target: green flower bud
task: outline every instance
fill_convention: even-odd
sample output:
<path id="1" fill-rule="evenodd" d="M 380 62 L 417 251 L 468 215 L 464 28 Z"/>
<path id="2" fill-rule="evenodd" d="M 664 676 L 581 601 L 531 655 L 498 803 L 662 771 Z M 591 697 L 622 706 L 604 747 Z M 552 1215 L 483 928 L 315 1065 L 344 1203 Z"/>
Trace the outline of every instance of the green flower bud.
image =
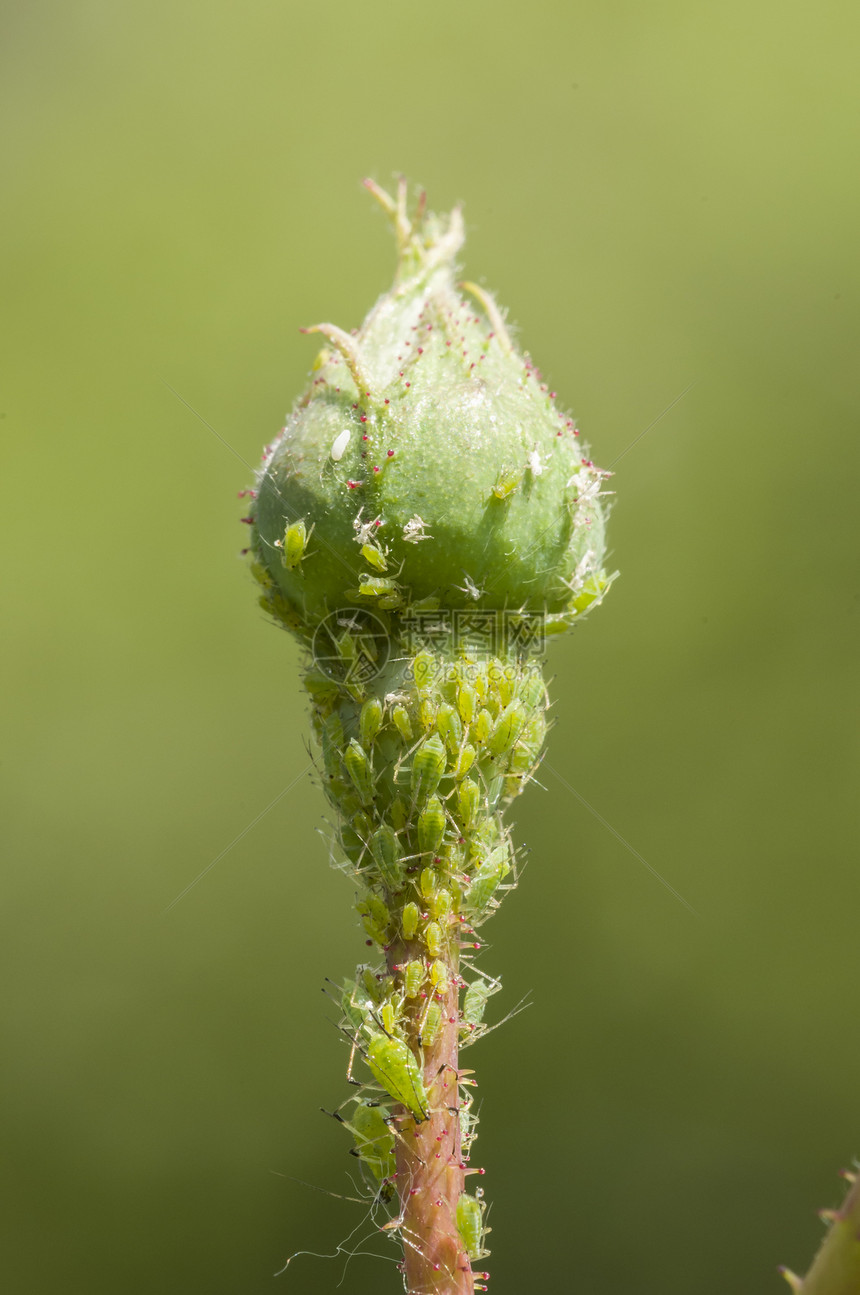
<path id="1" fill-rule="evenodd" d="M 327 344 L 312 368 L 310 385 L 265 457 L 251 514 L 253 551 L 265 587 L 264 602 L 275 616 L 305 638 L 329 612 L 355 605 L 396 617 L 425 598 L 442 608 L 519 609 L 573 619 L 605 589 L 603 480 L 570 418 L 563 413 L 527 353 L 520 353 L 506 329 L 500 309 L 485 290 L 455 281 L 455 260 L 464 239 L 460 209 L 443 218 L 420 212 L 408 220 L 403 190 L 397 204 L 369 181 L 367 186 L 393 216 L 399 244 L 399 265 L 392 290 L 380 298 L 355 335 L 327 322 L 304 331 L 320 333 Z"/>

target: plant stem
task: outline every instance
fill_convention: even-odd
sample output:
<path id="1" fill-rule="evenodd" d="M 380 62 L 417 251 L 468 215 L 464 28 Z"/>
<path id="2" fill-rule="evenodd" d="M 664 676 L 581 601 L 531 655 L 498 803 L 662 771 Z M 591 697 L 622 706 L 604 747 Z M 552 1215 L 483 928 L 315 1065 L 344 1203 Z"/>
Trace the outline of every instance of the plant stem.
<path id="1" fill-rule="evenodd" d="M 780 1269 L 797 1295 L 857 1295 L 860 1290 L 860 1180 L 846 1174 L 851 1179 L 852 1185 L 840 1209 L 824 1216 L 830 1220 L 830 1227 L 805 1278 L 801 1279 L 785 1268 Z"/>

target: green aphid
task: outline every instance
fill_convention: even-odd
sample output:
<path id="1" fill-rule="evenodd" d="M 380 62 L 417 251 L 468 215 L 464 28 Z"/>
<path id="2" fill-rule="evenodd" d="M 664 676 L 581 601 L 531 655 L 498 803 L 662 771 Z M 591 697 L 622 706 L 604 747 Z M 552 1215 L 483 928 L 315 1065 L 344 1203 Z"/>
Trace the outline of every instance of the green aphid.
<path id="1" fill-rule="evenodd" d="M 370 938 L 382 946 L 387 944 L 391 920 L 390 912 L 384 902 L 376 895 L 370 894 L 356 904 L 356 908 L 362 918 L 365 931 Z"/>
<path id="2" fill-rule="evenodd" d="M 493 722 L 492 717 L 486 708 L 482 708 L 477 715 L 471 729 L 471 733 L 475 741 L 480 744 L 485 743 L 493 727 Z"/>
<path id="3" fill-rule="evenodd" d="M 487 859 L 475 873 L 465 896 L 465 905 L 475 913 L 483 913 L 488 906 L 498 886 L 511 869 L 508 862 L 509 846 L 505 843 L 492 851 Z"/>
<path id="4" fill-rule="evenodd" d="M 401 921 L 402 932 L 405 940 L 410 941 L 415 937 L 418 927 L 420 919 L 420 910 L 415 902 L 411 901 L 404 906 Z"/>
<path id="5" fill-rule="evenodd" d="M 424 962 L 418 958 L 408 962 L 403 970 L 403 993 L 408 998 L 416 998 L 419 993 L 424 982 L 426 972 Z"/>
<path id="6" fill-rule="evenodd" d="M 366 850 L 366 843 L 349 824 L 342 824 L 339 830 L 339 839 L 341 847 L 349 860 L 353 863 L 359 864 Z"/>
<path id="7" fill-rule="evenodd" d="M 436 892 L 439 882 L 439 878 L 435 869 L 430 867 L 424 867 L 421 871 L 419 878 L 419 889 L 423 898 L 428 899 Z"/>
<path id="8" fill-rule="evenodd" d="M 514 469 L 503 467 L 499 472 L 493 488 L 493 495 L 500 500 L 508 499 L 517 489 L 522 479 L 522 471 Z"/>
<path id="9" fill-rule="evenodd" d="M 424 939 L 428 952 L 432 958 L 438 958 L 442 952 L 443 944 L 443 939 L 442 930 L 438 922 L 434 921 L 429 921 L 424 929 Z"/>
<path id="10" fill-rule="evenodd" d="M 436 993 L 443 997 L 447 995 L 450 985 L 448 969 L 442 960 L 437 959 L 432 962 L 430 969 L 430 981 Z"/>
<path id="11" fill-rule="evenodd" d="M 441 887 L 435 892 L 430 901 L 430 911 L 433 917 L 441 920 L 447 917 L 451 913 L 453 905 L 453 898 L 450 891 L 446 887 Z"/>
<path id="12" fill-rule="evenodd" d="M 471 827 L 477 816 L 480 807 L 481 799 L 480 789 L 473 779 L 466 777 L 460 784 L 457 794 L 459 812 L 463 825 L 467 829 Z"/>
<path id="13" fill-rule="evenodd" d="M 344 737 L 342 724 L 339 716 L 335 713 L 329 716 L 323 725 L 321 739 L 324 768 L 329 777 L 337 777 L 341 772 L 341 754 L 344 744 Z"/>
<path id="14" fill-rule="evenodd" d="M 418 819 L 418 836 L 419 850 L 423 853 L 435 853 L 441 844 L 444 836 L 446 821 L 443 806 L 437 796 L 433 795 L 428 800 Z"/>
<path id="15" fill-rule="evenodd" d="M 498 986 L 479 978 L 471 983 L 467 988 L 464 997 L 461 1018 L 461 1025 L 472 1031 L 482 1022 L 488 999 Z"/>
<path id="16" fill-rule="evenodd" d="M 442 703 L 437 710 L 436 723 L 437 730 L 451 753 L 456 753 L 462 740 L 463 730 L 462 720 L 453 706 L 448 703 Z"/>
<path id="17" fill-rule="evenodd" d="M 437 672 L 437 665 L 435 657 L 429 652 L 422 650 L 416 654 L 412 666 L 412 672 L 415 685 L 418 689 L 425 689 L 431 687 Z"/>
<path id="18" fill-rule="evenodd" d="M 381 549 L 374 545 L 367 543 L 361 547 L 361 554 L 369 564 L 378 572 L 383 572 L 387 570 L 387 563 L 385 555 Z"/>
<path id="19" fill-rule="evenodd" d="M 400 867 L 400 849 L 395 832 L 389 825 L 383 825 L 373 833 L 370 843 L 372 855 L 381 879 L 387 890 L 394 890 L 402 883 L 402 873 Z"/>
<path id="20" fill-rule="evenodd" d="M 367 997 L 355 982 L 347 980 L 344 985 L 341 997 L 341 1005 L 346 1022 L 353 1032 L 357 1032 L 362 1029 L 365 1020 Z"/>
<path id="21" fill-rule="evenodd" d="M 351 1119 L 346 1121 L 340 1115 L 336 1116 L 352 1134 L 355 1142 L 354 1154 L 368 1167 L 376 1180 L 381 1182 L 395 1174 L 395 1135 L 387 1121 L 388 1113 L 385 1108 L 368 1102 L 361 1102 L 356 1107 Z"/>
<path id="22" fill-rule="evenodd" d="M 511 666 L 505 666 L 498 659 L 494 659 L 490 667 L 490 677 L 502 707 L 508 706 L 514 695 L 516 674 Z"/>
<path id="23" fill-rule="evenodd" d="M 430 696 L 425 696 L 420 699 L 418 709 L 418 717 L 421 728 L 426 732 L 435 728 L 436 720 L 436 703 Z"/>
<path id="24" fill-rule="evenodd" d="M 419 1026 L 419 1038 L 422 1047 L 431 1047 L 438 1037 L 442 1022 L 442 1009 L 439 1003 L 431 1000 L 428 1004 Z"/>
<path id="25" fill-rule="evenodd" d="M 464 1192 L 460 1195 L 457 1205 L 457 1228 L 467 1254 L 471 1260 L 479 1260 L 485 1253 L 483 1246 L 484 1229 L 482 1203 L 475 1197 Z"/>
<path id="26" fill-rule="evenodd" d="M 396 704 L 392 711 L 392 719 L 398 731 L 403 739 L 408 742 L 412 740 L 413 736 L 413 730 L 408 712 L 402 704 Z"/>
<path id="27" fill-rule="evenodd" d="M 477 704 L 477 695 L 475 689 L 464 683 L 459 686 L 457 693 L 457 707 L 461 720 L 467 724 L 471 722 L 476 712 Z"/>
<path id="28" fill-rule="evenodd" d="M 282 563 L 286 569 L 292 571 L 299 567 L 306 552 L 307 544 L 314 527 L 312 524 L 309 532 L 306 528 L 304 520 L 301 520 L 286 528 L 282 544 Z"/>
<path id="29" fill-rule="evenodd" d="M 411 773 L 411 789 L 416 800 L 424 801 L 436 792 L 446 767 L 446 753 L 442 740 L 435 734 L 426 739 L 414 754 Z"/>
<path id="30" fill-rule="evenodd" d="M 459 781 L 466 775 L 473 765 L 477 755 L 476 748 L 468 742 L 458 751 L 456 761 L 452 770 L 454 778 Z"/>
<path id="31" fill-rule="evenodd" d="M 398 994 L 384 1002 L 378 1013 L 379 1019 L 386 1034 L 393 1037 L 401 1019 L 402 1005 L 402 998 Z"/>
<path id="32" fill-rule="evenodd" d="M 387 577 L 369 575 L 362 573 L 359 577 L 360 584 L 356 594 L 361 597 L 372 597 L 381 598 L 396 595 L 400 598 L 398 586 L 396 581 Z"/>
<path id="33" fill-rule="evenodd" d="M 394 800 L 390 806 L 388 815 L 392 825 L 396 831 L 401 831 L 406 826 L 408 819 L 408 812 L 407 807 L 402 798 L 398 796 Z"/>
<path id="34" fill-rule="evenodd" d="M 362 741 L 367 748 L 371 745 L 382 727 L 383 715 L 383 707 L 381 701 L 377 698 L 369 698 L 363 705 L 360 715 L 359 727 Z"/>
<path id="35" fill-rule="evenodd" d="M 511 750 L 521 733 L 528 718 L 528 713 L 521 701 L 515 700 L 509 703 L 499 715 L 487 740 L 487 747 L 491 754 L 498 757 Z"/>
<path id="36" fill-rule="evenodd" d="M 540 671 L 528 671 L 520 681 L 517 689 L 519 697 L 530 710 L 534 710 L 537 706 L 546 704 L 546 686 Z"/>
<path id="37" fill-rule="evenodd" d="M 370 804 L 373 798 L 373 779 L 371 765 L 363 748 L 354 738 L 349 741 L 344 757 L 344 762 L 348 773 L 362 804 Z"/>
<path id="38" fill-rule="evenodd" d="M 405 1106 L 419 1122 L 429 1118 L 429 1103 L 419 1062 L 405 1042 L 397 1038 L 390 1038 L 382 1032 L 372 1036 L 367 1047 L 366 1056 L 367 1063 L 375 1079 L 394 1100 Z"/>

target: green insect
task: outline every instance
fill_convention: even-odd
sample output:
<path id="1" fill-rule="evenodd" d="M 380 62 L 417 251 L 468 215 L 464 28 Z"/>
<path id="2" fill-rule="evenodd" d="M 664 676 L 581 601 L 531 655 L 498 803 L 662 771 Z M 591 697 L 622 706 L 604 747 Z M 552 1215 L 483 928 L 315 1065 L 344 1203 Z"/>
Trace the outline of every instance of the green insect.
<path id="1" fill-rule="evenodd" d="M 451 753 L 456 753 L 462 740 L 463 730 L 462 720 L 453 706 L 447 703 L 443 703 L 439 706 L 436 717 L 436 724 L 437 730 Z"/>
<path id="2" fill-rule="evenodd" d="M 314 528 L 313 524 L 308 532 L 303 519 L 286 528 L 283 540 L 278 543 L 282 549 L 282 562 L 286 569 L 292 571 L 299 567 L 306 553 L 307 545 Z"/>
<path id="3" fill-rule="evenodd" d="M 486 708 L 482 708 L 478 713 L 472 726 L 471 732 L 476 742 L 480 743 L 484 743 L 489 736 L 493 726 L 493 721 L 490 713 Z"/>
<path id="4" fill-rule="evenodd" d="M 438 922 L 430 920 L 424 930 L 424 939 L 428 952 L 432 958 L 438 958 L 442 951 L 443 945 L 443 937 L 441 928 Z"/>
<path id="5" fill-rule="evenodd" d="M 379 1183 L 393 1176 L 396 1169 L 394 1152 L 395 1136 L 388 1122 L 391 1116 L 385 1107 L 366 1101 L 359 1101 L 349 1119 L 337 1112 L 332 1112 L 333 1117 L 351 1133 L 355 1144 L 351 1152 L 369 1169 L 374 1179 Z"/>
<path id="6" fill-rule="evenodd" d="M 419 1025 L 419 1037 L 422 1047 L 431 1047 L 438 1037 L 442 1022 L 442 1009 L 439 1003 L 430 998 Z"/>
<path id="7" fill-rule="evenodd" d="M 430 902 L 430 910 L 434 918 L 441 921 L 448 917 L 452 910 L 453 904 L 453 898 L 450 891 L 444 887 L 440 887 L 432 896 Z"/>
<path id="8" fill-rule="evenodd" d="M 388 890 L 395 890 L 402 882 L 402 873 L 400 869 L 400 850 L 395 831 L 385 823 L 374 832 L 370 840 L 371 852 L 382 882 Z"/>
<path id="9" fill-rule="evenodd" d="M 408 712 L 402 704 L 396 704 L 392 711 L 392 719 L 398 731 L 403 739 L 408 742 L 412 740 L 413 736 L 413 730 Z"/>
<path id="10" fill-rule="evenodd" d="M 367 1046 L 366 1057 L 367 1063 L 376 1080 L 394 1100 L 402 1104 L 421 1122 L 430 1116 L 429 1102 L 419 1062 L 404 1041 L 378 1032 L 372 1036 Z"/>
<path id="11" fill-rule="evenodd" d="M 430 980 L 434 989 L 439 995 L 444 997 L 449 992 L 450 984 L 448 970 L 444 962 L 438 959 L 433 961 L 430 967 Z"/>
<path id="12" fill-rule="evenodd" d="M 459 812 L 464 828 L 469 829 L 475 821 L 480 806 L 481 796 L 479 787 L 472 779 L 467 777 L 460 784 L 457 795 Z"/>
<path id="13" fill-rule="evenodd" d="M 371 766 L 366 753 L 361 745 L 354 738 L 351 739 L 344 755 L 344 761 L 347 771 L 362 804 L 370 804 L 373 799 L 373 779 Z"/>
<path id="14" fill-rule="evenodd" d="M 479 1193 L 473 1196 L 462 1192 L 457 1205 L 457 1228 L 464 1246 L 470 1259 L 477 1260 L 489 1253 L 483 1249 L 483 1242 L 486 1231 L 483 1224 L 484 1212 L 484 1205 Z"/>
<path id="15" fill-rule="evenodd" d="M 493 495 L 500 500 L 508 499 L 517 489 L 522 479 L 522 471 L 503 467 L 499 472 L 493 488 Z"/>
<path id="16" fill-rule="evenodd" d="M 362 741 L 367 748 L 371 745 L 381 729 L 383 720 L 383 707 L 381 701 L 377 698 L 369 698 L 364 704 L 360 713 L 359 725 Z"/>
<path id="17" fill-rule="evenodd" d="M 464 997 L 461 1018 L 461 1026 L 473 1033 L 482 1022 L 488 999 L 494 993 L 502 986 L 497 982 L 489 981 L 479 978 L 468 985 Z"/>
<path id="18" fill-rule="evenodd" d="M 409 941 L 414 938 L 418 928 L 420 917 L 420 912 L 416 903 L 410 901 L 403 908 L 401 924 L 403 936 L 405 940 Z"/>
<path id="19" fill-rule="evenodd" d="M 424 867 L 419 876 L 419 889 L 421 894 L 424 899 L 430 899 L 436 891 L 439 883 L 439 879 L 438 874 L 434 868 L 430 867 Z"/>
<path id="20" fill-rule="evenodd" d="M 385 553 L 378 547 L 369 543 L 365 543 L 361 548 L 361 554 L 369 564 L 378 572 L 383 572 L 387 570 L 387 563 Z"/>
<path id="21" fill-rule="evenodd" d="M 508 862 L 508 845 L 506 843 L 491 852 L 488 858 L 479 868 L 474 875 L 465 897 L 465 906 L 476 913 L 483 913 L 487 908 L 498 886 L 510 870 Z"/>
<path id="22" fill-rule="evenodd" d="M 382 946 L 386 946 L 391 922 L 391 915 L 386 905 L 377 895 L 370 893 L 356 904 L 356 910 L 362 917 L 364 928 L 370 939 Z"/>
<path id="23" fill-rule="evenodd" d="M 443 743 L 436 734 L 424 740 L 413 756 L 411 776 L 411 785 L 414 798 L 418 801 L 426 801 L 437 789 L 446 768 L 446 755 Z"/>
<path id="24" fill-rule="evenodd" d="M 474 717 L 477 705 L 477 695 L 475 689 L 463 682 L 457 690 L 457 706 L 460 717 L 464 723 L 470 723 Z"/>
<path id="25" fill-rule="evenodd" d="M 468 743 L 461 748 L 457 754 L 457 758 L 452 771 L 454 778 L 458 781 L 466 775 L 473 765 L 477 755 L 475 747 Z"/>
<path id="26" fill-rule="evenodd" d="M 418 818 L 418 836 L 419 850 L 423 853 L 435 853 L 441 844 L 445 833 L 446 822 L 444 810 L 441 802 L 436 795 L 431 795 Z"/>
<path id="27" fill-rule="evenodd" d="M 424 982 L 426 972 L 424 962 L 418 958 L 408 962 L 403 970 L 403 993 L 408 998 L 416 998 L 419 993 Z"/>
<path id="28" fill-rule="evenodd" d="M 487 746 L 491 754 L 498 757 L 511 750 L 523 730 L 529 714 L 521 701 L 515 700 L 510 702 L 500 714 L 493 727 L 487 739 Z"/>

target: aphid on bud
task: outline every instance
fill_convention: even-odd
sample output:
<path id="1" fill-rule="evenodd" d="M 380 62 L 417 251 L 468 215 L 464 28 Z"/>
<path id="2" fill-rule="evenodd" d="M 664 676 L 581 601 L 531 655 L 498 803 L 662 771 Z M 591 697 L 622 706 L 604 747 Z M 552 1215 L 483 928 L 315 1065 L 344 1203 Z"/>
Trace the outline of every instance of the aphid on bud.
<path id="1" fill-rule="evenodd" d="M 483 1250 L 484 1227 L 483 1222 L 483 1204 L 481 1200 L 464 1192 L 460 1195 L 457 1205 L 457 1228 L 467 1254 L 471 1260 L 478 1260 L 488 1253 Z"/>
<path id="2" fill-rule="evenodd" d="M 465 828 L 471 827 L 475 820 L 480 806 L 480 790 L 477 784 L 470 778 L 464 778 L 458 789 L 458 806 L 461 819 Z"/>
<path id="3" fill-rule="evenodd" d="M 422 689 L 430 687 L 435 677 L 437 668 L 436 660 L 431 653 L 423 650 L 416 654 L 412 666 L 413 679 L 416 687 Z"/>
<path id="4" fill-rule="evenodd" d="M 471 733 L 477 743 L 485 743 L 493 727 L 493 721 L 490 713 L 487 709 L 482 708 L 476 717 L 471 729 Z"/>
<path id="5" fill-rule="evenodd" d="M 392 719 L 398 731 L 405 741 L 411 741 L 413 737 L 413 732 L 408 712 L 402 704 L 398 704 L 393 708 L 392 715 Z"/>
<path id="6" fill-rule="evenodd" d="M 421 728 L 427 731 L 435 728 L 436 714 L 436 704 L 431 697 L 426 696 L 421 698 L 418 709 L 418 717 Z"/>
<path id="7" fill-rule="evenodd" d="M 475 689 L 464 683 L 459 686 L 457 690 L 457 707 L 461 718 L 464 723 L 470 723 L 474 717 L 477 705 L 477 695 Z"/>
<path id="8" fill-rule="evenodd" d="M 478 700 L 481 704 L 485 704 L 489 694 L 489 685 L 487 676 L 484 670 L 482 669 L 476 672 L 473 681 L 475 693 Z"/>
<path id="9" fill-rule="evenodd" d="M 446 766 L 446 752 L 441 739 L 436 735 L 432 735 L 424 741 L 414 754 L 411 773 L 411 786 L 413 795 L 417 801 L 424 801 L 437 790 Z"/>
<path id="10" fill-rule="evenodd" d="M 397 1038 L 391 1038 L 383 1033 L 373 1035 L 367 1047 L 366 1056 L 367 1063 L 376 1080 L 394 1100 L 406 1106 L 419 1122 L 429 1118 L 429 1101 L 418 1061 L 405 1042 Z"/>
<path id="11" fill-rule="evenodd" d="M 410 941 L 414 938 L 418 928 L 420 917 L 420 912 L 416 903 L 410 901 L 405 905 L 403 909 L 401 922 L 403 935 L 405 940 Z"/>
<path id="12" fill-rule="evenodd" d="M 431 1047 L 438 1037 L 442 1021 L 442 1006 L 431 998 L 428 1003 L 419 1025 L 419 1039 L 421 1046 L 427 1048 Z"/>
<path id="13" fill-rule="evenodd" d="M 424 938 L 427 949 L 431 957 L 438 958 L 442 951 L 443 943 L 442 929 L 436 921 L 429 921 L 424 929 Z"/>
<path id="14" fill-rule="evenodd" d="M 444 919 L 449 915 L 452 909 L 453 901 L 452 896 L 449 890 L 443 887 L 435 892 L 430 899 L 430 910 L 434 918 L 439 919 Z"/>
<path id="15" fill-rule="evenodd" d="M 521 679 L 518 688 L 518 695 L 526 706 L 532 710 L 541 704 L 546 705 L 546 687 L 540 671 L 530 671 Z"/>
<path id="16" fill-rule="evenodd" d="M 522 477 L 522 471 L 503 467 L 499 472 L 493 488 L 493 495 L 497 498 L 503 500 L 509 498 L 515 491 L 519 485 Z"/>
<path id="17" fill-rule="evenodd" d="M 383 713 L 383 706 L 378 698 L 369 698 L 363 705 L 360 715 L 360 730 L 362 741 L 366 747 L 370 746 L 382 727 Z"/>
<path id="18" fill-rule="evenodd" d="M 511 701 L 499 715 L 487 740 L 487 746 L 492 755 L 499 756 L 510 751 L 522 731 L 528 717 L 526 709 L 520 701 Z"/>
<path id="19" fill-rule="evenodd" d="M 429 899 L 435 892 L 438 886 L 439 879 L 436 870 L 430 867 L 424 867 L 420 873 L 419 882 L 419 887 L 421 894 L 425 899 Z"/>
<path id="20" fill-rule="evenodd" d="M 387 1000 L 381 1007 L 378 1014 L 384 1030 L 389 1036 L 393 1036 L 401 1015 L 402 1005 L 402 999 L 398 996 Z"/>
<path id="21" fill-rule="evenodd" d="M 425 978 L 425 966 L 422 960 L 415 959 L 408 962 L 403 971 L 403 993 L 408 998 L 417 998 Z"/>
<path id="22" fill-rule="evenodd" d="M 388 890 L 395 890 L 402 880 L 402 874 L 399 866 L 400 860 L 400 851 L 396 835 L 391 827 L 383 824 L 371 837 L 371 852 L 382 882 Z"/>
<path id="23" fill-rule="evenodd" d="M 405 827 L 408 816 L 407 808 L 402 798 L 398 796 L 392 803 L 389 810 L 389 818 L 395 830 L 400 831 Z"/>
<path id="24" fill-rule="evenodd" d="M 313 524 L 308 532 L 303 519 L 286 528 L 283 540 L 279 543 L 282 548 L 282 562 L 286 569 L 291 571 L 299 567 L 305 554 L 307 545 L 314 528 Z"/>
<path id="25" fill-rule="evenodd" d="M 355 739 L 351 739 L 344 755 L 344 761 L 350 778 L 358 794 L 362 804 L 369 804 L 373 798 L 373 782 L 371 765 L 363 748 Z"/>
<path id="26" fill-rule="evenodd" d="M 365 543 L 361 548 L 361 553 L 370 566 L 379 572 L 383 572 L 387 570 L 387 563 L 385 554 L 381 548 L 369 543 Z"/>
<path id="27" fill-rule="evenodd" d="M 436 723 L 437 730 L 451 753 L 456 753 L 462 739 L 463 728 L 461 719 L 453 706 L 447 703 L 442 703 L 437 710 Z"/>
<path id="28" fill-rule="evenodd" d="M 475 873 L 464 899 L 465 906 L 474 912 L 480 914 L 486 910 L 498 886 L 509 870 L 507 862 L 496 858 L 498 852 L 494 851 L 488 860 Z M 503 847 L 505 855 L 508 847 Z"/>
<path id="29" fill-rule="evenodd" d="M 428 800 L 418 819 L 418 841 L 420 851 L 424 853 L 435 853 L 441 844 L 444 836 L 446 823 L 444 810 L 438 797 L 433 795 Z"/>
<path id="30" fill-rule="evenodd" d="M 472 766 L 476 757 L 476 751 L 475 747 L 467 743 L 458 751 L 456 761 L 452 772 L 455 779 L 459 780 L 467 773 Z"/>
<path id="31" fill-rule="evenodd" d="M 387 942 L 391 919 L 389 911 L 384 902 L 377 895 L 370 894 L 356 904 L 356 908 L 363 920 L 363 924 L 368 936 L 383 947 Z"/>
<path id="32" fill-rule="evenodd" d="M 387 577 L 369 575 L 362 572 L 359 576 L 359 588 L 356 592 L 359 597 L 394 597 L 401 598 L 396 581 Z"/>

